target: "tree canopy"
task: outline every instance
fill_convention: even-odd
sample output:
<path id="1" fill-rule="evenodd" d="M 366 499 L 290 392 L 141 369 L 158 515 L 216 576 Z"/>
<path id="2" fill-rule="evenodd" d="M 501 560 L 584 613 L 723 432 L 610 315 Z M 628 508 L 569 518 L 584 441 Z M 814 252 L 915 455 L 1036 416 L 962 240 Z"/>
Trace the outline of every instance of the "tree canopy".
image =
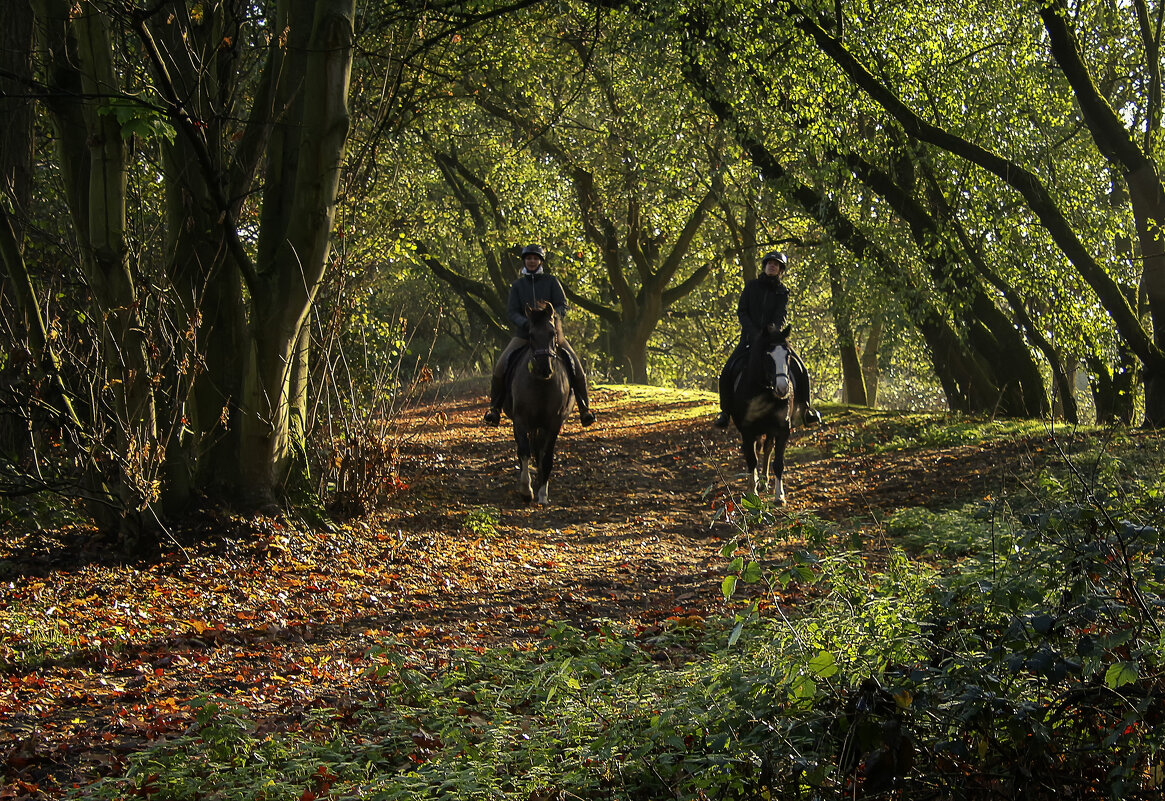
<path id="1" fill-rule="evenodd" d="M 768 249 L 791 252 L 795 336 L 824 397 L 855 403 L 935 404 L 970 413 L 1165 422 L 1165 249 L 1159 224 L 1165 209 L 1159 166 L 1161 8 L 1146 3 L 1071 5 L 1061 0 L 1022 3 L 774 4 L 734 0 L 638 2 L 308 3 L 301 0 L 168 2 L 21 0 L 5 38 L 2 100 L 11 125 L 4 135 L 3 269 L 6 478 L 13 492 L 71 485 L 113 526 L 133 533 L 209 499 L 256 508 L 282 501 L 313 467 L 309 453 L 335 357 L 324 335 L 463 375 L 486 366 L 507 337 L 502 310 L 523 244 L 542 243 L 571 300 L 567 332 L 596 372 L 612 379 L 709 387 L 735 337 L 735 296 Z M 52 476 L 28 470 L 40 451 L 67 450 Z"/>

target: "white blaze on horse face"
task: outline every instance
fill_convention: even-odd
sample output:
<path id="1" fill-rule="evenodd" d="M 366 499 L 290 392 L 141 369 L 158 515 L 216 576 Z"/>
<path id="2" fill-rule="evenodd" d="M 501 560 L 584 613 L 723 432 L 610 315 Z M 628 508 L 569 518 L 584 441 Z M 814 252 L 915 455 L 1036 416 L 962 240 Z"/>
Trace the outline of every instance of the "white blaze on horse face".
<path id="1" fill-rule="evenodd" d="M 791 389 L 791 382 L 788 370 L 788 350 L 784 345 L 778 344 L 769 352 L 769 356 L 774 362 L 776 371 L 774 381 L 774 389 L 779 398 L 785 398 L 789 396 Z"/>

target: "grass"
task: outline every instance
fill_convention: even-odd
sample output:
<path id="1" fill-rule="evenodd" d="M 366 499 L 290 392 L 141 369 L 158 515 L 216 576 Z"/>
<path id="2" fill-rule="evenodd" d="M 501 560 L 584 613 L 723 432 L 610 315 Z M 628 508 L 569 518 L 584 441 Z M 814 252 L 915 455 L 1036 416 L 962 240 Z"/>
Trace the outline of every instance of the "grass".
<path id="1" fill-rule="evenodd" d="M 831 423 L 842 431 L 832 444 L 832 451 L 839 456 L 848 453 L 885 453 L 912 450 L 940 448 L 971 444 L 1056 436 L 1069 441 L 1082 437 L 1095 437 L 1103 432 L 1099 429 L 1080 427 L 1053 427 L 1047 421 L 972 417 L 942 413 L 907 413 L 851 407 L 838 407 L 838 413 L 831 417 Z"/>
<path id="2" fill-rule="evenodd" d="M 30 614 L 29 610 L 0 610 L 0 629 L 3 633 L 2 640 L 9 645 L 0 648 L 0 668 L 19 670 L 30 670 L 51 662 L 58 662 L 65 659 L 80 646 L 78 638 L 70 633 L 69 627 L 57 620 L 46 620 L 43 615 Z"/>

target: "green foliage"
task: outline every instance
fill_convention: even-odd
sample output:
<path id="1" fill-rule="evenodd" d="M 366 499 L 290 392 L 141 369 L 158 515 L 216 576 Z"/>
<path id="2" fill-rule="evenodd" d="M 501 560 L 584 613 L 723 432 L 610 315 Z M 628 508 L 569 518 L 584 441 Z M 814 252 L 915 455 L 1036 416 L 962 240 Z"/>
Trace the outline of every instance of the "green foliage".
<path id="1" fill-rule="evenodd" d="M 936 413 L 902 413 L 857 409 L 846 410 L 861 419 L 861 423 L 839 432 L 829 445 L 833 453 L 878 453 L 939 447 L 948 447 L 1032 436 L 1048 435 L 1047 422 L 1036 420 L 1004 419 Z"/>
<path id="2" fill-rule="evenodd" d="M 497 535 L 501 512 L 497 507 L 489 506 L 479 506 L 470 510 L 465 514 L 463 524 L 464 528 L 475 536 L 491 538 Z"/>
<path id="3" fill-rule="evenodd" d="M 0 538 L 12 533 L 36 530 L 51 530 L 73 526 L 85 520 L 85 516 L 77 501 L 66 496 L 44 492 L 18 494 L 0 494 Z M 6 460 L 0 460 L 0 485 L 7 488 L 26 487 L 30 482 L 28 476 Z"/>
<path id="4" fill-rule="evenodd" d="M 365 299 L 343 309 L 337 307 L 335 318 L 328 328 L 332 335 L 324 344 L 325 359 L 315 381 L 320 398 L 308 444 L 308 463 L 315 480 L 314 491 L 330 513 L 340 517 L 354 517 L 367 513 L 406 484 L 399 475 L 401 430 L 397 420 L 402 410 L 415 402 L 422 388 L 434 378 L 425 361 L 427 353 L 412 350 L 415 331 L 403 317 L 372 314 Z"/>
<path id="5" fill-rule="evenodd" d="M 990 510 L 981 504 L 971 504 L 954 511 L 935 512 L 922 507 L 908 508 L 895 513 L 886 521 L 886 532 L 894 540 L 911 549 L 932 551 L 947 557 L 962 556 L 981 546 L 992 523 L 988 515 Z"/>
<path id="6" fill-rule="evenodd" d="M 147 141 L 154 139 L 163 139 L 172 144 L 177 133 L 169 122 L 166 115 L 160 108 L 148 105 L 132 98 L 109 98 L 98 110 L 99 114 L 115 117 L 121 128 L 122 138 L 129 139 L 135 137 Z"/>
<path id="7" fill-rule="evenodd" d="M 74 639 L 58 621 L 51 621 L 48 626 L 42 616 L 32 614 L 32 610 L 9 609 L 0 614 L 0 628 L 18 644 L 11 652 L 3 654 L 0 665 L 7 669 L 30 669 L 47 662 L 64 658 L 75 644 Z M 11 565 L 7 560 L 0 560 L 0 580 L 4 579 Z"/>
<path id="8" fill-rule="evenodd" d="M 993 529 L 964 510 L 926 518 L 917 530 L 903 514 L 894 531 L 920 539 L 928 532 L 978 522 L 978 553 L 935 571 L 896 551 L 867 555 L 827 547 L 784 560 L 766 560 L 765 538 L 749 528 L 723 547 L 732 583 L 772 588 L 736 620 L 632 629 L 601 621 L 588 631 L 550 622 L 536 648 L 460 651 L 438 668 L 409 664 L 389 646 L 374 650 L 376 692 L 362 704 L 317 711 L 298 734 L 262 734 L 260 725 L 223 705 L 206 702 L 190 735 L 137 756 L 125 777 L 107 780 L 77 797 L 230 798 L 298 798 L 324 788 L 335 796 L 378 799 L 683 798 L 737 797 L 842 798 L 896 788 L 902 798 L 931 798 L 935 787 L 963 787 L 966 797 L 1057 798 L 1060 776 L 1089 797 L 1149 798 L 1160 789 L 1163 643 L 1155 610 L 1165 598 L 1165 556 L 1155 526 L 1127 523 L 1104 530 L 1112 509 L 1055 502 L 1045 512 L 1019 520 L 1001 512 Z M 1150 489 L 1120 510 L 1133 515 L 1155 497 Z M 806 593 L 795 609 L 781 599 L 793 588 Z M 782 614 L 757 615 L 763 606 L 777 607 Z"/>
<path id="9" fill-rule="evenodd" d="M 196 723 L 188 735 L 163 743 L 135 759 L 123 779 L 102 781 L 71 796 L 77 798 L 124 798 L 128 795 L 172 800 L 206 798 L 207 788 L 213 788 L 213 797 L 223 799 L 264 799 L 268 801 L 294 801 L 325 796 L 334 784 L 358 788 L 375 770 L 389 768 L 382 748 L 362 740 L 338 735 L 328 715 L 318 714 L 306 721 L 302 738 L 266 737 L 243 710 L 222 702 L 200 699 L 191 704 L 198 710 Z"/>

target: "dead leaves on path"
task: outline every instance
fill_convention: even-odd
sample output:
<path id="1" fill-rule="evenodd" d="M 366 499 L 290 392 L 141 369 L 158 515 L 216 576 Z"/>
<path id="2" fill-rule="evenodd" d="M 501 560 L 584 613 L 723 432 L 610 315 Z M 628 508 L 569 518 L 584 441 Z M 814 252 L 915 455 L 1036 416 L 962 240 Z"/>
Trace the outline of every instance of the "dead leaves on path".
<path id="1" fill-rule="evenodd" d="M 542 636 L 548 620 L 628 622 L 648 637 L 662 625 L 697 627 L 722 608 L 722 530 L 709 530 L 714 511 L 705 492 L 711 487 L 730 497 L 740 469 L 737 440 L 709 427 L 711 406 L 701 398 L 666 405 L 608 390 L 595 393 L 601 423 L 586 430 L 572 423 L 561 440 L 550 509 L 531 508 L 513 496 L 515 458 L 507 431 L 478 426 L 482 399 L 446 401 L 403 423 L 418 428 L 401 453 L 409 488 L 393 498 L 395 509 L 328 531 L 306 531 L 278 519 L 208 518 L 182 538 L 184 545 L 148 563 L 127 565 L 106 560 L 92 532 L 80 528 L 10 535 L 0 543 L 0 762 L 0 800 L 57 797 L 68 787 L 124 768 L 126 756 L 150 742 L 179 735 L 192 725 L 202 696 L 220 698 L 243 707 L 270 730 L 296 731 L 314 707 L 334 708 L 374 690 L 385 652 L 417 669 L 436 670 L 452 648 L 525 647 Z M 829 430 L 802 437 L 803 453 L 790 469 L 791 505 L 838 521 L 890 503 L 921 502 L 975 487 L 975 472 L 1002 454 L 989 454 L 976 466 L 969 452 L 939 462 L 941 482 L 924 458 L 868 457 L 843 465 L 806 446 L 824 447 Z"/>

